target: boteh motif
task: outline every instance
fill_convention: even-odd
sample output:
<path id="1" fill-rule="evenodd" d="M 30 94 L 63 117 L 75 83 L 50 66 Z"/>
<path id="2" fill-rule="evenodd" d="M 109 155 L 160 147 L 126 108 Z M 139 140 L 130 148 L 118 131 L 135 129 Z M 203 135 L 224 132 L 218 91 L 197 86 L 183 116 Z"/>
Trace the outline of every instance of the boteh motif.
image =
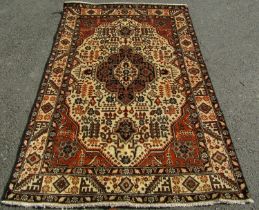
<path id="1" fill-rule="evenodd" d="M 54 46 L 25 136 L 19 159 L 6 193 L 4 203 L 32 206 L 69 207 L 100 206 L 115 205 L 141 207 L 164 207 L 209 204 L 216 202 L 248 202 L 247 188 L 242 175 L 223 116 L 218 104 L 202 58 L 186 6 L 130 5 L 92 5 L 67 3 Z"/>

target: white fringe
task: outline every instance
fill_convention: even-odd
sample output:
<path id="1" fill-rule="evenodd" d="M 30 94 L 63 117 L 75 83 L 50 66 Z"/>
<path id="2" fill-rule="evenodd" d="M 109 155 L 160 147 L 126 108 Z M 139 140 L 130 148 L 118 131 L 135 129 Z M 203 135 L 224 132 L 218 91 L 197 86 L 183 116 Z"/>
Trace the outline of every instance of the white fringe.
<path id="1" fill-rule="evenodd" d="M 79 3 L 83 4 L 98 5 L 113 4 L 130 4 L 134 5 L 135 4 L 150 5 L 180 5 L 187 6 L 187 4 L 183 4 L 167 3 L 148 3 L 132 2 L 107 2 L 109 3 L 103 2 L 98 3 L 92 2 L 82 1 L 78 1 L 74 0 L 76 1 L 66 1 L 63 3 Z"/>
<path id="2" fill-rule="evenodd" d="M 44 208 L 48 207 L 55 208 L 67 209 L 71 208 L 90 207 L 130 207 L 141 208 L 154 207 L 158 208 L 175 207 L 185 207 L 204 206 L 208 206 L 216 204 L 239 204 L 243 205 L 249 203 L 254 203 L 254 200 L 249 198 L 250 199 L 242 200 L 235 200 L 221 199 L 209 201 L 203 201 L 188 203 L 151 203 L 153 204 L 143 203 L 143 204 L 127 202 L 128 201 L 120 202 L 94 202 L 90 203 L 72 204 L 49 203 L 44 202 L 38 203 L 32 203 L 20 201 L 13 201 L 5 200 L 1 201 L 2 204 L 15 206 L 30 207 L 40 207 Z M 186 4 L 164 3 L 150 3 L 128 2 L 111 2 L 107 3 L 103 2 L 99 3 L 83 1 L 78 1 L 74 0 L 76 1 L 66 1 L 63 3 L 75 3 L 95 5 L 116 4 L 129 4 L 158 5 L 176 5 L 189 6 Z"/>
<path id="3" fill-rule="evenodd" d="M 141 208 L 154 207 L 158 208 L 173 207 L 184 207 L 203 206 L 207 206 L 217 204 L 239 204 L 254 203 L 253 199 L 239 200 L 218 199 L 219 200 L 206 201 L 204 201 L 189 203 L 158 203 L 147 204 L 149 203 L 142 204 L 127 202 L 100 202 L 90 203 L 74 204 L 70 204 L 48 203 L 44 202 L 40 203 L 31 203 L 19 201 L 13 201 L 5 200 L 1 201 L 3 204 L 27 207 L 40 207 L 44 208 L 49 207 L 65 209 L 73 208 L 88 207 L 130 207 Z"/>

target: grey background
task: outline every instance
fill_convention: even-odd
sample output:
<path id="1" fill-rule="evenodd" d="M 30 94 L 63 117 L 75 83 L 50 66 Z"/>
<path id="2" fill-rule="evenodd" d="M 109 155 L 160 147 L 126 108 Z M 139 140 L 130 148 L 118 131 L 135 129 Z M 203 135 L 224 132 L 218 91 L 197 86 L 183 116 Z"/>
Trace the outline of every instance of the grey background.
<path id="1" fill-rule="evenodd" d="M 259 163 L 259 78 L 259 11 L 259 0 L 208 0 L 162 1 L 140 0 L 134 2 L 145 3 L 188 3 L 192 19 L 214 87 L 233 139 L 237 154 L 252 197 L 255 201 L 255 204 L 239 205 L 217 205 L 209 207 L 182 208 L 180 209 L 199 210 L 207 209 L 220 210 L 246 210 L 259 209 Z M 60 18 L 58 12 L 62 11 L 63 0 L 0 0 L 0 119 L 0 194 L 2 194 L 12 169 L 23 132 L 41 80 L 45 64 L 50 53 L 53 40 Z M 0 210 L 24 209 L 20 207 L 14 207 L 0 206 Z"/>

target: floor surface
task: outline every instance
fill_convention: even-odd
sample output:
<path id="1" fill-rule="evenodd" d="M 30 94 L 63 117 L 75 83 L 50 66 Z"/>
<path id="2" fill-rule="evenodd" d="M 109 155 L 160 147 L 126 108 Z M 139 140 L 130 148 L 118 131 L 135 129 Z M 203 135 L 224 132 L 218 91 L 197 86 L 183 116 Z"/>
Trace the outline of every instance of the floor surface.
<path id="1" fill-rule="evenodd" d="M 209 207 L 178 208 L 190 210 L 255 210 L 259 208 L 259 77 L 259 0 L 187 0 L 183 1 L 173 0 L 168 1 L 138 0 L 137 3 L 188 3 L 192 18 L 205 60 L 218 98 L 232 136 L 238 157 L 252 197 L 255 201 L 255 204 L 239 205 L 217 205 Z M 1 196 L 14 164 L 20 140 L 36 95 L 46 62 L 50 52 L 53 40 L 60 18 L 59 12 L 62 11 L 63 0 L 1 0 L 0 15 L 0 123 L 0 194 Z M 14 207 L 0 206 L 1 210 L 25 209 L 20 207 Z"/>

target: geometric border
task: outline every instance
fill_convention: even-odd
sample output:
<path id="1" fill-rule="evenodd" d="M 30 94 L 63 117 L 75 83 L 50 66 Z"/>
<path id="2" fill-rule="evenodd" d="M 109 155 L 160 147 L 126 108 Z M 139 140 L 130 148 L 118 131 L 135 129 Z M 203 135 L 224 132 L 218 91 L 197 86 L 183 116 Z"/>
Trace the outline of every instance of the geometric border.
<path id="1" fill-rule="evenodd" d="M 210 94 L 210 98 L 214 98 L 211 101 L 215 110 L 218 115 L 218 120 L 222 126 L 223 134 L 224 139 L 227 144 L 228 154 L 229 154 L 234 167 L 234 170 L 240 172 L 240 176 L 237 180 L 239 185 L 242 189 L 243 198 L 236 198 L 237 200 L 228 199 L 227 197 L 223 199 L 219 197 L 219 198 L 215 200 L 194 202 L 188 203 L 154 203 L 150 204 L 146 203 L 141 204 L 135 203 L 131 203 L 126 201 L 120 202 L 103 202 L 76 204 L 70 204 L 48 203 L 43 202 L 37 203 L 36 202 L 32 203 L 18 201 L 14 201 L 7 199 L 1 202 L 8 204 L 26 206 L 39 206 L 43 207 L 47 206 L 54 207 L 73 207 L 96 206 L 120 206 L 143 207 L 163 207 L 186 206 L 190 206 L 209 205 L 217 203 L 234 203 L 243 204 L 249 202 L 254 202 L 248 198 L 248 191 L 235 153 L 229 132 L 227 127 L 222 113 L 219 106 L 205 64 L 201 54 L 198 42 L 196 37 L 188 10 L 187 6 L 180 6 L 185 9 L 185 15 L 189 25 L 193 32 L 192 34 L 192 38 L 195 45 L 195 53 L 197 54 L 199 63 L 202 68 L 202 72 L 206 86 Z M 35 119 L 37 117 L 37 113 L 40 107 L 42 100 L 41 96 L 44 92 L 46 88 L 46 84 L 51 71 L 50 70 L 56 56 L 56 51 L 59 41 L 62 29 L 64 25 L 65 19 L 65 13 L 64 13 L 60 22 L 55 40 L 56 40 L 52 48 L 52 53 L 49 58 L 44 74 L 39 91 L 38 90 L 37 98 L 34 104 L 34 107 L 30 115 L 30 120 L 27 126 L 27 130 L 24 135 L 22 144 L 23 144 L 20 148 L 20 155 L 17 159 L 16 166 L 13 171 L 13 176 L 17 172 L 19 165 L 24 159 L 24 155 L 28 145 L 28 141 L 30 137 L 32 128 L 32 123 Z M 16 179 L 14 176 L 10 181 L 8 185 L 12 188 L 12 183 L 16 181 Z M 84 6 L 81 4 L 66 3 L 65 6 L 77 6 L 79 5 Z M 7 189 L 6 192 L 7 193 L 6 198 L 10 192 L 11 189 Z M 158 7 L 157 5 L 149 5 L 151 6 Z"/>

